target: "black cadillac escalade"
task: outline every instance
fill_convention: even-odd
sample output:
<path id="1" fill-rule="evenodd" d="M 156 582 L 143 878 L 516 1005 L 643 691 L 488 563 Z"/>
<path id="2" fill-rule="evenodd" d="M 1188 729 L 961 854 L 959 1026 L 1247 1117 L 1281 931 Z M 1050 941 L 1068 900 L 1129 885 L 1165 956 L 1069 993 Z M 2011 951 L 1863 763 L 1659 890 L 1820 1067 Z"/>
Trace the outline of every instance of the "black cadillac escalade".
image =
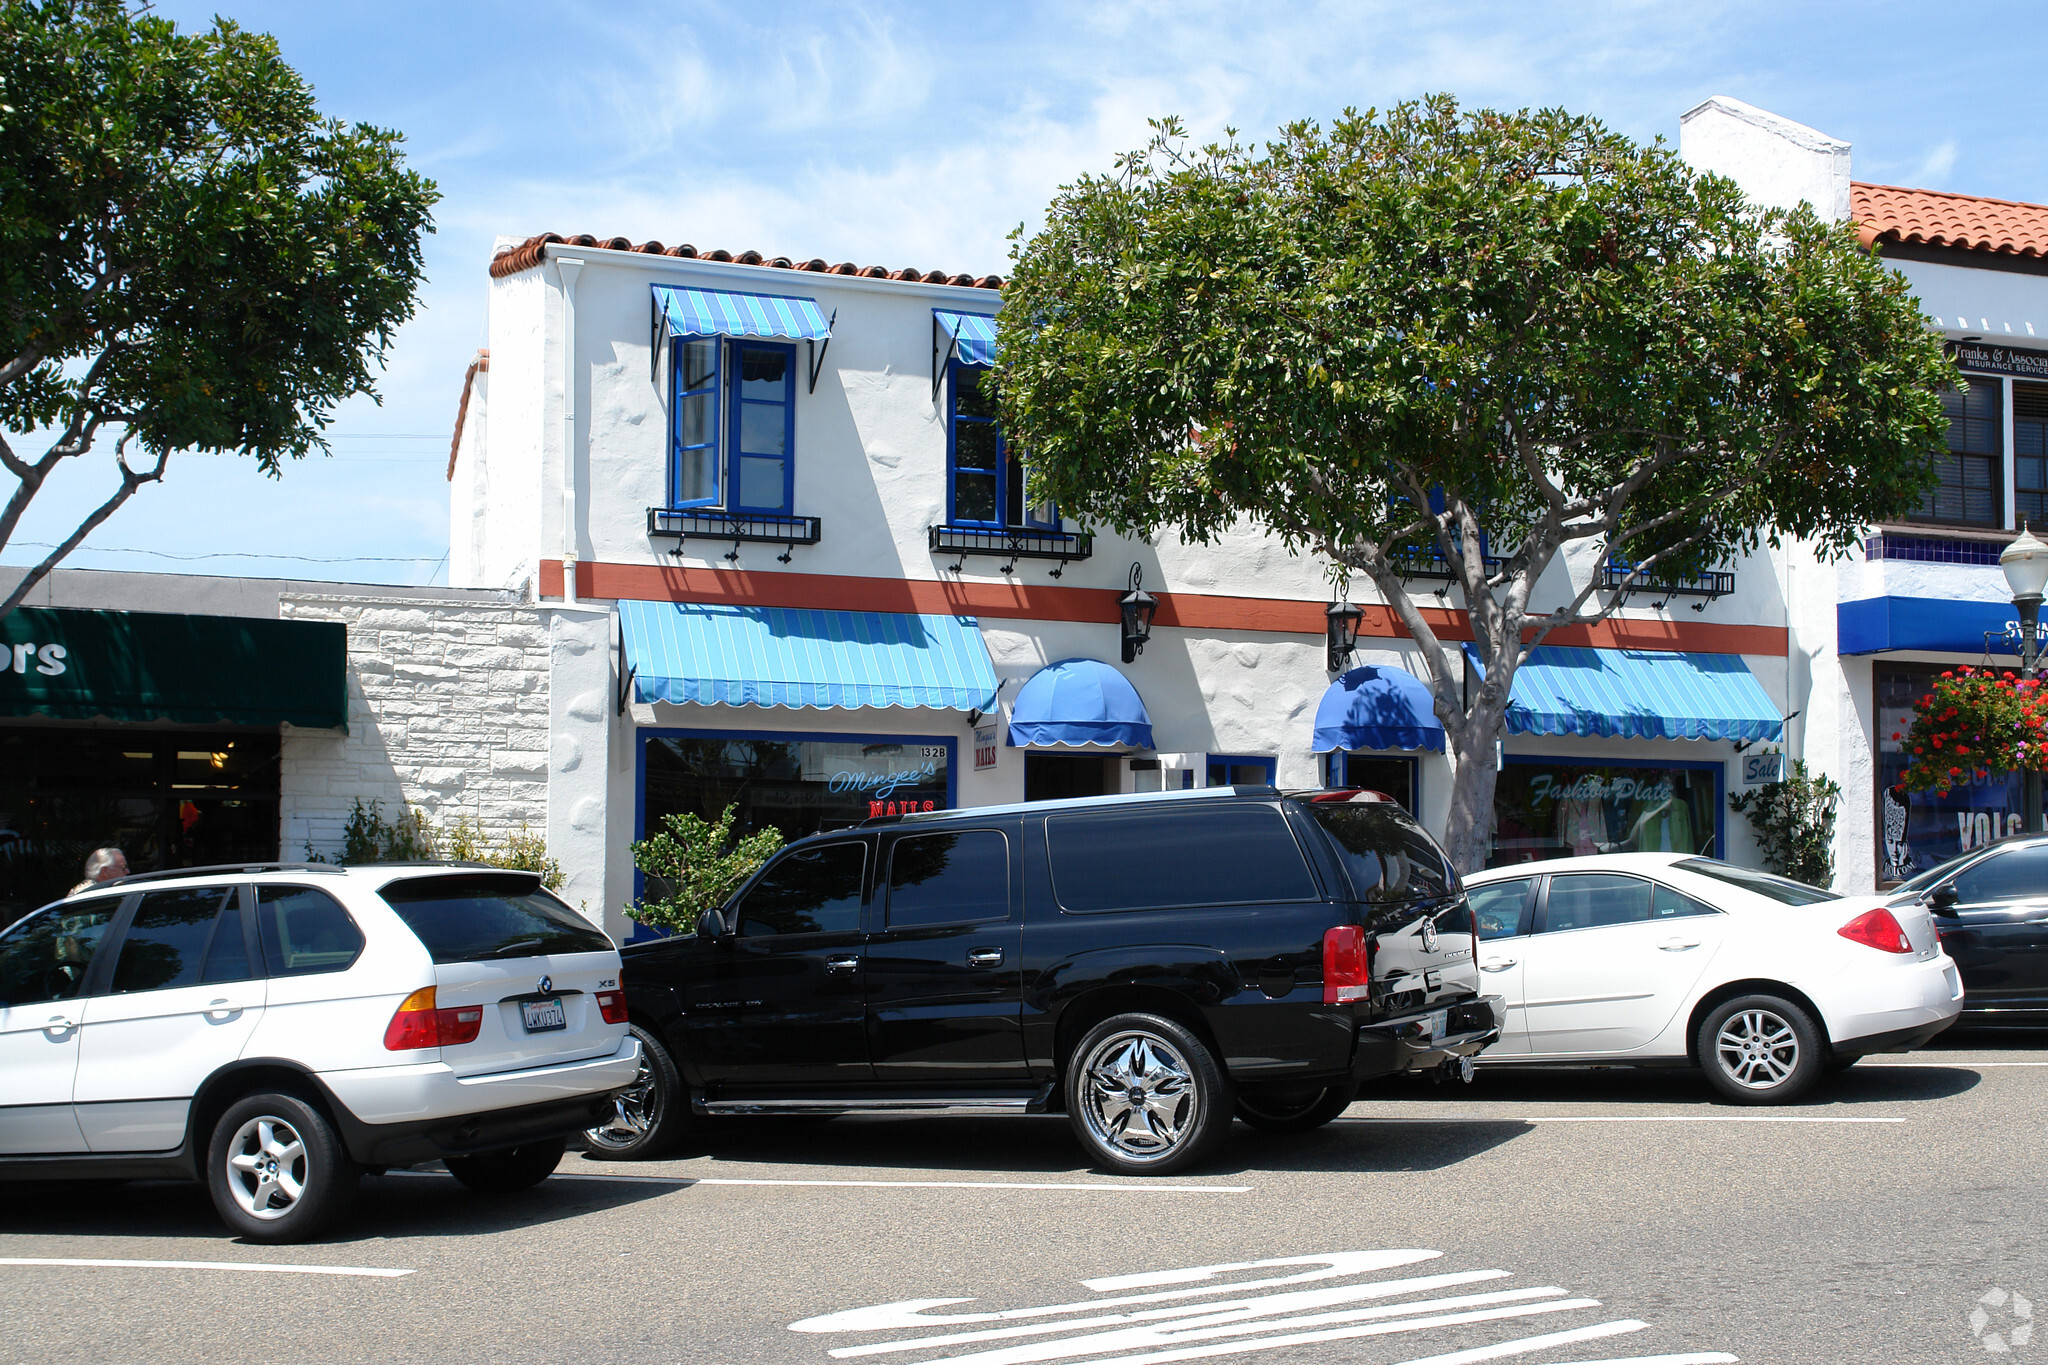
<path id="1" fill-rule="evenodd" d="M 706 912 L 696 934 L 627 947 L 622 957 L 631 1020 L 646 1062 L 611 1122 L 588 1133 L 593 1152 L 621 1157 L 655 1155 L 701 1114 L 909 1111 L 1064 1113 L 1095 1160 L 1120 1173 L 1166 1173 L 1201 1157 L 1237 1116 L 1264 1130 L 1305 1130 L 1335 1118 L 1366 1079 L 1437 1066 L 1470 1078 L 1470 1058 L 1496 1039 L 1504 1017 L 1500 997 L 1480 995 L 1470 907 L 1440 848 L 1397 804 L 1373 792 L 1284 793 L 1266 786 L 989 807 L 884 818 L 789 844 L 725 905 Z"/>

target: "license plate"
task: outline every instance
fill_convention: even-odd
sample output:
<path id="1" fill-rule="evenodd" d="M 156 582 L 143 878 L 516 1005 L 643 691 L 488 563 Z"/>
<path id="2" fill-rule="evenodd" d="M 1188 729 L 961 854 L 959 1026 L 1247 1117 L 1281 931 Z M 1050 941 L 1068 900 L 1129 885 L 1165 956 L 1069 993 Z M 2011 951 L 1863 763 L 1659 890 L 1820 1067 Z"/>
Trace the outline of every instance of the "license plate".
<path id="1" fill-rule="evenodd" d="M 531 1033 L 566 1029 L 566 1016 L 563 1001 L 558 998 L 521 1003 L 522 1019 L 525 1030 Z"/>
<path id="2" fill-rule="evenodd" d="M 1447 1011 L 1436 1011 L 1426 1016 L 1429 1036 L 1432 1040 L 1439 1040 L 1445 1036 L 1447 1027 Z"/>

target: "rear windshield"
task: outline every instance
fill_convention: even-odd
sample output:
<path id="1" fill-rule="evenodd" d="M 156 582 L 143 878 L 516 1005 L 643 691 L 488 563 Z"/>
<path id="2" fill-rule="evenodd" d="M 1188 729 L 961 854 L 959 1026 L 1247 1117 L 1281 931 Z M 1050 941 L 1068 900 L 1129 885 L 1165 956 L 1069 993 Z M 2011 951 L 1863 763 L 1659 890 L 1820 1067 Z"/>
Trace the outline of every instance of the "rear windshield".
<path id="1" fill-rule="evenodd" d="M 1695 859 L 1674 862 L 1675 868 L 1700 876 L 1723 882 L 1787 905 L 1814 904 L 1839 898 L 1836 893 L 1780 876 L 1711 859 Z"/>
<path id="2" fill-rule="evenodd" d="M 1303 805 L 1329 834 L 1359 901 L 1376 902 L 1443 896 L 1457 891 L 1458 882 L 1437 843 L 1396 805 L 1377 802 L 1308 802 Z"/>
<path id="3" fill-rule="evenodd" d="M 424 944 L 437 964 L 610 950 L 611 940 L 584 918 L 537 885 L 533 877 L 515 874 L 462 874 L 403 879 L 386 885 L 379 893 Z"/>

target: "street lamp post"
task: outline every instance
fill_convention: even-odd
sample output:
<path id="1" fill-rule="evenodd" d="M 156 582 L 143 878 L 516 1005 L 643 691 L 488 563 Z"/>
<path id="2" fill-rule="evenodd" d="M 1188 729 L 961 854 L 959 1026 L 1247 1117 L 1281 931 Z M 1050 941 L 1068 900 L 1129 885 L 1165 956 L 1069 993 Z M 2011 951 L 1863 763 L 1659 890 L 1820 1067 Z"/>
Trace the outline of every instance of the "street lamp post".
<path id="1" fill-rule="evenodd" d="M 2000 564 L 2013 594 L 2013 603 L 2018 615 L 2019 637 L 2017 644 L 2022 680 L 2033 681 L 2039 667 L 2041 651 L 2037 633 L 2044 588 L 2048 588 L 2048 546 L 2023 526 L 2021 535 L 2001 552 Z M 2042 789 L 2040 768 L 2031 761 L 2023 774 L 2023 827 L 2030 835 L 2042 829 Z"/>

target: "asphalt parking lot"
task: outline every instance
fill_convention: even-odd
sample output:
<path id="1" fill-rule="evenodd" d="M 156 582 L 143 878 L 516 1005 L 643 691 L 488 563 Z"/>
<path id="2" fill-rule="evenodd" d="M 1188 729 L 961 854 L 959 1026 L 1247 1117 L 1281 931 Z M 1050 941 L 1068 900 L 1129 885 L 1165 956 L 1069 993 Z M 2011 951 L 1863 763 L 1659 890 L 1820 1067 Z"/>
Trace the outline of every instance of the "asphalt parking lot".
<path id="1" fill-rule="evenodd" d="M 2027 1035 L 1969 1034 L 1911 1056 L 1872 1059 L 1825 1082 L 1808 1105 L 1752 1111 L 1715 1103 L 1704 1082 L 1685 1073 L 1484 1071 L 1469 1088 L 1404 1079 L 1369 1090 L 1343 1119 L 1310 1136 L 1270 1137 L 1238 1125 L 1217 1158 L 1185 1177 L 1132 1181 L 1087 1170 L 1061 1119 L 731 1120 L 678 1160 L 621 1166 L 571 1153 L 543 1186 L 513 1198 L 482 1198 L 431 1169 L 370 1179 L 344 1228 L 317 1244 L 273 1249 L 230 1240 L 198 1187 L 158 1184 L 0 1188 L 0 1361 L 829 1362 L 1159 1362 L 1190 1359 L 1452 1365 L 1474 1362 L 1939 1362 L 2048 1355 L 2031 1337 L 2033 1302 L 2048 1303 L 2038 1159 L 2048 1127 L 2048 1048 Z"/>

